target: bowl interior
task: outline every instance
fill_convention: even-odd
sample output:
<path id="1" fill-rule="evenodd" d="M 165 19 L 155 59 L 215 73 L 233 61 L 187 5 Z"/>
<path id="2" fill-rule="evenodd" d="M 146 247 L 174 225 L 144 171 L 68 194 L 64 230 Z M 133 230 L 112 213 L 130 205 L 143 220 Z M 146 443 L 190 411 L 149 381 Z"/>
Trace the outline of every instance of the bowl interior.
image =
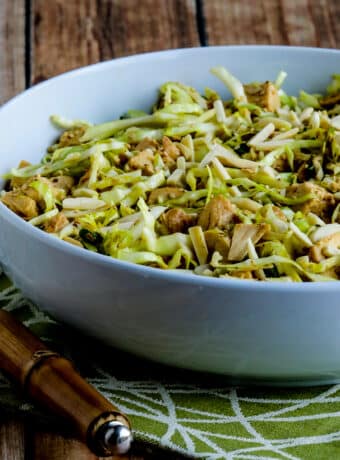
<path id="1" fill-rule="evenodd" d="M 1 143 L 0 176 L 16 165 L 23 159 L 38 163 L 48 146 L 54 141 L 58 133 L 49 121 L 50 114 L 59 114 L 69 118 L 84 119 L 94 122 L 108 121 L 117 118 L 129 109 L 137 109 L 148 110 L 155 101 L 159 86 L 166 81 L 173 80 L 194 86 L 202 91 L 208 86 L 218 90 L 223 97 L 227 97 L 227 89 L 208 71 L 212 66 L 224 65 L 243 82 L 273 80 L 281 69 L 289 74 L 283 88 L 289 93 L 297 94 L 300 88 L 313 93 L 323 90 L 329 82 L 330 75 L 340 71 L 339 59 L 340 51 L 304 48 L 245 46 L 197 48 L 152 53 L 114 60 L 67 73 L 36 86 L 15 98 L 0 109 Z"/>

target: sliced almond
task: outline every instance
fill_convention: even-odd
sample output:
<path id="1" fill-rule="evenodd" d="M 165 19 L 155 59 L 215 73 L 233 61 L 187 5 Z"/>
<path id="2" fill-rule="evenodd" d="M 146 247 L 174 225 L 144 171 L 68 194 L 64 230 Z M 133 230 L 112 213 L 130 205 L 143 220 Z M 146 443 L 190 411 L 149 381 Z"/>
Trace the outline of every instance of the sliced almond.
<path id="1" fill-rule="evenodd" d="M 240 261 L 246 256 L 248 249 L 248 239 L 250 239 L 254 245 L 271 229 L 269 224 L 262 223 L 260 224 L 236 224 L 235 226 L 230 249 L 228 256 L 228 260 L 233 261 Z"/>
<path id="2" fill-rule="evenodd" d="M 315 243 L 319 241 L 336 233 L 340 232 L 340 224 L 334 223 L 332 224 L 328 224 L 321 227 L 317 229 L 311 234 L 310 239 L 311 239 L 313 243 Z"/>

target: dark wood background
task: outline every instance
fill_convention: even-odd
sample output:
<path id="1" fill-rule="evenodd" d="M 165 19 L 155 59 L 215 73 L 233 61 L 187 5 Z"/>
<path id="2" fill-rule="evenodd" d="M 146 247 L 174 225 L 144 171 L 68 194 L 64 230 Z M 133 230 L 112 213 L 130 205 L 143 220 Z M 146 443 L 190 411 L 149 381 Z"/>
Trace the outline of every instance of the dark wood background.
<path id="1" fill-rule="evenodd" d="M 234 44 L 280 44 L 340 48 L 340 0 L 0 0 L 0 104 L 26 88 L 43 80 L 71 69 L 111 58 L 148 51 L 182 47 Z M 0 459 L 7 460 L 96 460 L 82 444 L 53 430 L 48 431 L 35 427 L 33 423 L 24 423 L 18 420 L 3 418 L 0 422 Z"/>

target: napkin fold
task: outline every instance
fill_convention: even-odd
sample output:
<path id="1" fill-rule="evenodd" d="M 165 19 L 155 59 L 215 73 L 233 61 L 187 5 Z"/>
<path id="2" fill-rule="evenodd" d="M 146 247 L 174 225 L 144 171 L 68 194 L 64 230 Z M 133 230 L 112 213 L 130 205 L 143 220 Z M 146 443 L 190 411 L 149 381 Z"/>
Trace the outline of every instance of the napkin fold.
<path id="1" fill-rule="evenodd" d="M 340 385 L 310 388 L 288 389 L 251 387 L 246 388 L 231 386 L 226 378 L 180 370 L 149 362 L 106 346 L 75 331 L 63 324 L 58 323 L 28 300 L 24 298 L 4 274 L 0 274 L 0 307 L 10 311 L 53 349 L 70 358 L 83 376 L 103 394 L 130 417 L 137 439 L 150 441 L 196 458 L 211 460 L 230 459 L 301 459 L 316 460 L 340 458 Z M 0 405 L 3 409 L 32 417 L 43 418 L 46 422 L 55 424 L 56 420 L 49 414 L 43 412 L 22 397 L 17 389 L 0 373 Z"/>

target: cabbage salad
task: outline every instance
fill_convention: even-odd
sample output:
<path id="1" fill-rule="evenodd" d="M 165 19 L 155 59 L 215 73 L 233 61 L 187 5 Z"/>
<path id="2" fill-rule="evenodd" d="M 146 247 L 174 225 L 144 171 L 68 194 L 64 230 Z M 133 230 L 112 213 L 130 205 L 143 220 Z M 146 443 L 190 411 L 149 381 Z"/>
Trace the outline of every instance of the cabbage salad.
<path id="1" fill-rule="evenodd" d="M 224 83 L 232 96 L 227 98 L 208 87 L 203 94 L 184 84 L 170 81 L 160 86 L 158 98 L 150 113 L 131 109 L 118 120 L 95 125 L 83 120 L 70 121 L 59 116 L 52 116 L 50 121 L 63 130 L 57 142 L 49 147 L 41 162 L 33 165 L 24 160 L 6 175 L 7 185 L 0 199 L 9 208 L 31 224 L 68 243 L 124 261 L 213 277 L 285 282 L 339 280 L 340 271 L 340 75 L 334 75 L 324 94 L 311 94 L 301 91 L 297 97 L 286 94 L 281 87 L 286 76 L 286 72 L 280 72 L 275 82 L 268 81 L 243 84 L 224 67 L 215 67 L 210 71 Z"/>

